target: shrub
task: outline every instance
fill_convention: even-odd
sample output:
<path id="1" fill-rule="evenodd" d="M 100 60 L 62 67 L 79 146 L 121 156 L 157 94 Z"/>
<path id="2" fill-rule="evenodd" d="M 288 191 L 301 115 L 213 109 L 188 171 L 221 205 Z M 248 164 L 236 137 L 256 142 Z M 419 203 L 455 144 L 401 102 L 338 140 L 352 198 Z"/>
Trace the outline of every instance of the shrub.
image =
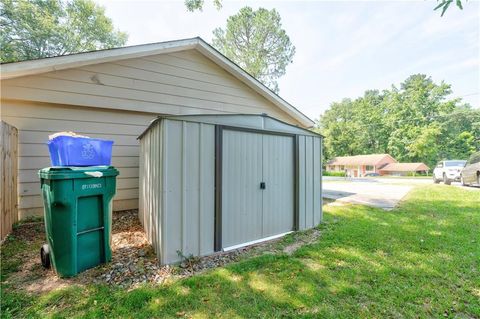
<path id="1" fill-rule="evenodd" d="M 345 177 L 345 172 L 343 171 L 323 171 L 323 176 L 330 176 L 341 177 Z"/>

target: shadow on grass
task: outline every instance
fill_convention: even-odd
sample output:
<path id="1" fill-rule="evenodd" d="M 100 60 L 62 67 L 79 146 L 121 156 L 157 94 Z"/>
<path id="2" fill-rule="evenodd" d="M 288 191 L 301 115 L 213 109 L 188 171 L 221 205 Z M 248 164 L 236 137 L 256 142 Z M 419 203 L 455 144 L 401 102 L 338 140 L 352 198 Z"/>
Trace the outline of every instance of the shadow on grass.
<path id="1" fill-rule="evenodd" d="M 312 313 L 334 316 L 336 311 L 327 304 L 320 304 L 331 293 L 326 281 L 314 271 L 307 269 L 300 260 L 284 256 L 265 255 L 202 275 L 169 284 L 163 287 L 153 286 L 146 286 L 127 292 L 102 286 L 90 286 L 83 290 L 73 287 L 53 293 L 41 298 L 40 303 L 30 310 L 32 315 L 38 311 L 49 315 L 89 317 L 95 317 L 107 314 L 116 317 L 158 318 L 173 317 L 239 317 L 243 318 L 260 317 L 277 318 Z M 352 284 L 343 283 L 334 289 L 337 296 L 354 294 L 356 289 Z"/>
<path id="2" fill-rule="evenodd" d="M 375 317 L 480 317 L 480 244 L 478 234 L 480 219 L 480 203 L 474 195 L 451 189 L 430 187 L 417 190 L 393 211 L 351 205 L 326 208 L 324 223 L 319 227 L 323 235 L 315 243 L 302 247 L 291 256 L 283 254 L 268 254 L 248 259 L 189 278 L 170 282 L 160 286 L 148 285 L 129 291 L 100 285 L 74 286 L 39 296 L 14 296 L 19 300 L 25 299 L 23 308 L 16 307 L 14 314 L 24 317 L 132 317 L 139 318 L 214 317 L 265 318 L 294 317 L 364 318 Z M 16 301 L 9 296 L 11 305 Z"/>

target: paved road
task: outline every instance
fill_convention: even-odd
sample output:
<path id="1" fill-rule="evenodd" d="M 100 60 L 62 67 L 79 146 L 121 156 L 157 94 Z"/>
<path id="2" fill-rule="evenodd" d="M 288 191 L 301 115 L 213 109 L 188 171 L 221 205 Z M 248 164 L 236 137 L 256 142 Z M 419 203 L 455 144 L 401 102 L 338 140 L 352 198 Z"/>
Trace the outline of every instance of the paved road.
<path id="1" fill-rule="evenodd" d="M 421 185 L 432 184 L 432 179 L 406 178 L 355 178 L 349 179 L 334 177 L 323 177 L 323 196 L 330 199 L 333 199 L 339 202 L 345 202 L 365 205 L 382 208 L 388 210 L 394 208 L 401 199 L 416 185 Z M 467 190 L 476 191 L 480 191 L 480 188 L 470 187 L 464 187 L 457 183 L 452 183 L 452 187 L 461 187 Z"/>
<path id="2" fill-rule="evenodd" d="M 427 184 L 431 184 L 433 183 L 431 178 L 407 178 L 401 177 L 397 178 L 393 177 L 374 177 L 354 178 L 334 177 L 328 176 L 324 176 L 323 179 L 324 182 L 329 182 L 333 181 L 342 182 L 355 182 L 372 183 L 395 184 L 421 185 Z"/>

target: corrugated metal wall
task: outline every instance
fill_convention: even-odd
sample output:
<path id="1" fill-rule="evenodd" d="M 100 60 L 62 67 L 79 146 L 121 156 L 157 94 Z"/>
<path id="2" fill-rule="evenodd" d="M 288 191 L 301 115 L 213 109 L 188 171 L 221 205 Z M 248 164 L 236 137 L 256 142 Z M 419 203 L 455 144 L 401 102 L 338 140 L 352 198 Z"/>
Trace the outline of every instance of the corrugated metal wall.
<path id="1" fill-rule="evenodd" d="M 262 238 L 262 212 L 263 210 L 262 205 L 263 195 L 258 184 L 262 181 L 262 155 L 263 151 L 262 144 L 262 135 L 254 133 L 225 130 L 223 132 L 223 151 L 222 184 L 222 248 L 228 247 Z"/>
<path id="2" fill-rule="evenodd" d="M 288 136 L 267 134 L 230 130 L 223 130 L 222 197 L 222 247 L 226 248 L 294 230 L 295 208 L 295 198 L 294 136 Z M 260 188 L 260 182 L 265 182 L 265 189 Z"/>
<path id="3" fill-rule="evenodd" d="M 166 261 L 178 260 L 177 251 L 181 251 L 185 256 L 192 254 L 196 256 L 209 254 L 213 252 L 214 232 L 214 199 L 215 155 L 214 140 L 215 129 L 213 125 L 181 121 L 174 121 L 166 120 L 164 124 L 165 140 L 164 151 L 164 185 L 165 185 L 163 206 L 166 213 L 163 220 L 165 229 L 163 239 L 165 243 L 162 258 Z"/>
<path id="4" fill-rule="evenodd" d="M 314 227 L 320 223 L 322 219 L 322 198 L 321 194 L 322 180 L 322 169 L 321 165 L 322 149 L 321 138 L 312 136 L 298 136 L 298 167 L 299 171 L 298 182 L 298 190 L 299 230 L 302 230 Z"/>
<path id="5" fill-rule="evenodd" d="M 295 208 L 295 172 L 294 161 L 295 157 L 294 142 L 294 137 L 264 134 L 263 137 L 263 179 L 266 183 L 266 188 L 263 194 L 263 237 L 267 237 L 294 230 Z"/>
<path id="6" fill-rule="evenodd" d="M 162 125 L 155 125 L 143 137 L 140 146 L 140 152 L 139 175 L 140 179 L 139 192 L 139 218 L 144 227 L 147 238 L 159 255 L 162 254 L 161 240 L 162 232 L 161 222 L 162 218 L 162 202 L 163 198 L 162 179 L 163 158 L 162 153 L 163 142 L 162 138 Z"/>
<path id="7" fill-rule="evenodd" d="M 195 256 L 207 255 L 214 252 L 215 220 L 215 124 L 196 122 L 190 118 L 186 120 L 164 118 L 158 121 L 141 137 L 140 180 L 140 205 L 139 216 L 145 228 L 148 238 L 152 243 L 159 257 L 161 263 L 172 263 L 180 260 L 178 251 L 187 256 L 191 254 Z M 222 190 L 223 202 L 232 202 L 228 205 L 238 210 L 232 214 L 223 214 L 222 247 L 227 247 L 238 243 L 238 238 L 247 241 L 273 235 L 297 223 L 300 230 L 311 228 L 319 224 L 322 218 L 321 205 L 321 138 L 304 131 L 306 135 L 296 135 L 298 154 L 292 151 L 295 138 L 291 137 L 233 131 L 226 129 L 223 132 L 224 162 L 230 162 L 230 166 L 222 171 L 232 185 L 224 184 Z M 248 192 L 258 191 L 259 176 L 271 179 L 269 183 L 288 184 L 284 191 L 290 190 L 290 194 L 272 194 L 262 199 L 257 205 Z M 250 213 L 253 223 L 261 224 L 258 235 L 252 234 L 244 238 L 240 234 L 248 231 L 241 228 L 235 218 L 238 213 Z M 289 215 L 294 217 L 295 206 L 289 209 L 285 201 L 293 202 L 296 190 L 297 197 L 298 222 L 285 220 Z M 288 171 L 280 168 L 286 165 L 293 165 L 296 160 L 298 177 L 295 188 L 295 178 Z M 280 126 L 278 130 L 288 130 L 287 124 L 271 120 L 272 124 Z M 238 184 L 248 190 L 244 197 L 238 195 Z M 271 214 L 256 216 L 257 206 L 262 210 L 268 210 Z M 284 217 L 277 226 L 278 212 L 283 210 Z M 259 170 L 252 170 L 255 161 L 259 165 Z M 224 234 L 234 234 L 231 241 Z M 229 143 L 230 138 L 237 139 L 237 143 Z M 238 116 L 240 122 L 245 121 L 245 117 Z M 298 133 L 298 128 L 292 127 L 292 132 Z M 274 186 L 267 183 L 267 189 Z M 268 153 L 265 157 L 258 153 Z"/>
<path id="8" fill-rule="evenodd" d="M 213 252 L 214 234 L 214 180 L 215 174 L 214 125 L 181 121 L 165 120 L 161 121 L 159 125 L 155 125 L 142 137 L 141 146 L 142 155 L 140 168 L 141 172 L 140 199 L 139 215 L 143 223 L 148 237 L 161 259 L 161 263 L 170 263 L 180 260 L 178 252 L 186 256 L 191 255 L 200 256 L 209 254 Z"/>

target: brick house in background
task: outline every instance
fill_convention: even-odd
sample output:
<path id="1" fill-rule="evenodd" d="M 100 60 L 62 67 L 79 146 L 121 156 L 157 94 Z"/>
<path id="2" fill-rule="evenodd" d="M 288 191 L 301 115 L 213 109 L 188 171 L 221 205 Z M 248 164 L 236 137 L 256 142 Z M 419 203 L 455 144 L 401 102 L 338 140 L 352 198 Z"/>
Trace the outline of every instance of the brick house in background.
<path id="1" fill-rule="evenodd" d="M 347 177 L 362 177 L 370 173 L 376 173 L 382 175 L 405 175 L 408 173 L 423 172 L 428 172 L 429 167 L 422 163 L 398 163 L 398 161 L 389 154 L 371 154 L 369 155 L 362 155 L 337 157 L 327 162 L 326 171 L 335 172 L 346 172 Z"/>
<path id="2" fill-rule="evenodd" d="M 369 173 L 380 173 L 379 170 L 388 164 L 395 163 L 398 161 L 388 154 L 371 154 L 369 155 L 361 155 L 351 156 L 337 157 L 327 163 L 327 171 L 336 171 L 341 172 L 345 171 L 348 177 L 359 177 L 364 176 Z"/>

